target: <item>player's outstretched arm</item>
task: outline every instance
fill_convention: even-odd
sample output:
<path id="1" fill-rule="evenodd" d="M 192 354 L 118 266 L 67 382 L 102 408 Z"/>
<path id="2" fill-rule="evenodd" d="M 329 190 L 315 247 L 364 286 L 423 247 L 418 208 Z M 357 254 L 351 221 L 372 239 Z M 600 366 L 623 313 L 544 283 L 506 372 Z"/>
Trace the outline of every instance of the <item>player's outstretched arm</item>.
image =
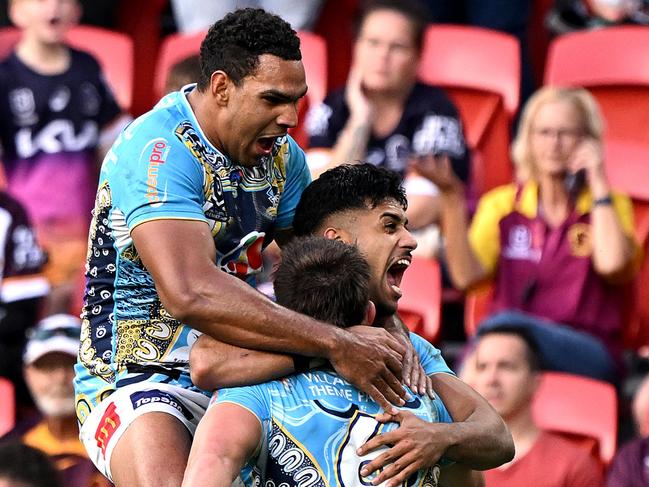
<path id="1" fill-rule="evenodd" d="M 245 462 L 254 452 L 260 443 L 261 433 L 261 425 L 257 417 L 241 406 L 230 403 L 221 403 L 210 408 L 202 419 L 196 431 L 182 485 L 188 487 L 219 487 L 231 485 L 238 475 Z"/>
<path id="2" fill-rule="evenodd" d="M 343 377 L 389 409 L 389 403 L 400 404 L 406 393 L 400 383 L 403 346 L 385 330 L 375 329 L 371 332 L 347 331 L 294 312 L 277 305 L 239 279 L 220 270 L 215 264 L 215 247 L 209 227 L 205 222 L 188 220 L 150 220 L 132 229 L 132 237 L 140 258 L 152 276 L 162 303 L 167 311 L 176 319 L 223 342 L 246 348 L 301 354 L 306 356 L 327 358 Z"/>

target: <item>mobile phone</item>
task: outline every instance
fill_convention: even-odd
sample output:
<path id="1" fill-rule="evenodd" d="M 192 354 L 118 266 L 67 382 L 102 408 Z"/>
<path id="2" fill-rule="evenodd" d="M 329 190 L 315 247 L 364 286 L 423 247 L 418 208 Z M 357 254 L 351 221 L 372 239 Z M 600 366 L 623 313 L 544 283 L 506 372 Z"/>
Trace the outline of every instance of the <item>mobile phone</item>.
<path id="1" fill-rule="evenodd" d="M 579 194 L 584 187 L 586 180 L 585 169 L 581 169 L 573 173 L 567 173 L 564 180 L 564 184 L 565 188 L 568 193 L 569 197 L 574 200 Z"/>

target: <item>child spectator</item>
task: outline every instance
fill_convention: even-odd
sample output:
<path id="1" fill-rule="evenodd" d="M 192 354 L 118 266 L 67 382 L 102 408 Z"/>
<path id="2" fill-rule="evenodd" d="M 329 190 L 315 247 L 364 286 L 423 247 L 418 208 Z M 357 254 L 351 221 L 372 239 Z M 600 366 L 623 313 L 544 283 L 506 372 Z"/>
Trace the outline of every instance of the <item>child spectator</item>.
<path id="1" fill-rule="evenodd" d="M 9 192 L 25 206 L 33 219 L 39 238 L 50 256 L 46 272 L 53 286 L 53 308 L 66 307 L 67 289 L 84 262 L 88 227 L 97 181 L 97 151 L 103 130 L 108 139 L 112 139 L 114 132 L 107 131 L 112 122 L 115 128 L 120 109 L 105 83 L 98 62 L 88 54 L 68 47 L 64 42 L 65 32 L 76 23 L 81 13 L 77 0 L 11 0 L 8 14 L 23 34 L 11 55 L 0 64 L 0 136 Z"/>

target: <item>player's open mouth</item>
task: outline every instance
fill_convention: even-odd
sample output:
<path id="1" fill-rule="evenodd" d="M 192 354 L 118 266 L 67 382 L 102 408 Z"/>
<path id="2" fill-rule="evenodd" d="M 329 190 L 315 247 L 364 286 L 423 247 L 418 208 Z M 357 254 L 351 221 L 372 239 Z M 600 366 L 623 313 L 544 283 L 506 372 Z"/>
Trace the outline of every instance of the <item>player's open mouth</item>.
<path id="1" fill-rule="evenodd" d="M 411 263 L 411 257 L 401 257 L 387 269 L 387 281 L 388 285 L 395 294 L 399 297 L 401 297 L 402 293 L 400 286 L 404 272 L 408 268 Z"/>
<path id="2" fill-rule="evenodd" d="M 257 139 L 257 144 L 260 152 L 265 155 L 270 154 L 277 138 L 277 136 L 270 136 L 268 137 L 261 137 Z"/>

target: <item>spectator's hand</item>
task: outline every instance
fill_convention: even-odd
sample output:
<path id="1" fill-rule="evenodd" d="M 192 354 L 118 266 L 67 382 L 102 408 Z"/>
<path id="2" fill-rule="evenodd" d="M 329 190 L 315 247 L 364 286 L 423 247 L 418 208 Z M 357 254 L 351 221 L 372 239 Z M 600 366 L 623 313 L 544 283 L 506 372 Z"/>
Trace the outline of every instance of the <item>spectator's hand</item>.
<path id="1" fill-rule="evenodd" d="M 347 329 L 346 339 L 337 347 L 329 360 L 338 373 L 356 387 L 370 396 L 387 411 L 393 410 L 392 404 L 403 405 L 405 401 L 407 394 L 400 381 L 402 374 L 402 363 L 405 352 L 405 347 L 384 329 L 368 326 L 356 326 Z"/>
<path id="2" fill-rule="evenodd" d="M 411 166 L 417 173 L 426 178 L 436 185 L 442 194 L 463 193 L 464 189 L 463 183 L 454 172 L 448 155 L 443 154 L 438 156 L 428 155 L 416 157 L 412 159 Z"/>
<path id="3" fill-rule="evenodd" d="M 402 381 L 411 388 L 414 393 L 419 394 L 427 394 L 431 399 L 435 398 L 431 380 L 426 374 L 419 360 L 419 356 L 414 348 L 407 329 L 396 315 L 388 318 L 384 327 L 388 331 L 397 339 L 401 342 L 405 349 L 405 353 L 403 361 Z"/>
<path id="4" fill-rule="evenodd" d="M 356 123 L 365 124 L 370 123 L 373 115 L 374 109 L 373 105 L 367 98 L 363 91 L 362 84 L 362 75 L 358 68 L 352 67 L 347 82 L 345 92 L 345 100 L 350 111 L 350 119 Z"/>
<path id="5" fill-rule="evenodd" d="M 389 480 L 388 487 L 402 485 L 408 478 L 419 470 L 434 466 L 445 451 L 448 445 L 445 439 L 448 435 L 444 434 L 445 423 L 429 423 L 419 418 L 407 411 L 398 411 L 397 414 L 384 414 L 376 418 L 381 422 L 397 422 L 401 425 L 395 430 L 373 437 L 358 450 L 358 455 L 363 456 L 380 447 L 387 446 L 387 450 L 379 455 L 361 470 L 361 475 L 366 477 L 379 469 L 379 474 L 372 482 L 373 486 Z"/>
<path id="6" fill-rule="evenodd" d="M 588 137 L 583 140 L 575 149 L 571 157 L 569 164 L 570 171 L 574 173 L 583 169 L 586 174 L 586 178 L 593 194 L 594 198 L 605 196 L 609 191 L 609 186 L 606 178 L 602 145 L 595 139 Z"/>

